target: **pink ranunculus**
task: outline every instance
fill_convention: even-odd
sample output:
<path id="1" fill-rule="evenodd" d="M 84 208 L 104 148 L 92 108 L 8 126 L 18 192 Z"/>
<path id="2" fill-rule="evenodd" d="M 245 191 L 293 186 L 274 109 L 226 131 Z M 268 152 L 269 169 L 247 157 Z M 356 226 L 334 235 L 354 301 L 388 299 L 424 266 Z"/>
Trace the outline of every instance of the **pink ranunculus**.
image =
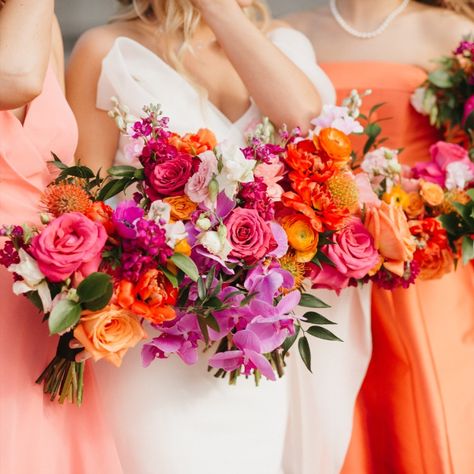
<path id="1" fill-rule="evenodd" d="M 218 171 L 218 165 L 216 155 L 211 151 L 207 151 L 198 156 L 201 162 L 197 171 L 188 181 L 185 186 L 185 193 L 194 203 L 200 203 L 209 198 L 209 184 L 214 176 Z"/>
<path id="2" fill-rule="evenodd" d="M 474 111 L 474 95 L 471 95 L 464 105 L 464 110 L 462 123 L 464 125 L 468 118 Z"/>
<path id="3" fill-rule="evenodd" d="M 63 281 L 71 276 L 76 272 L 84 278 L 98 270 L 101 259 L 101 253 L 107 239 L 107 232 L 101 223 L 93 222 L 78 211 L 61 215 L 44 228 L 42 232 L 34 238 L 31 244 L 31 251 L 38 263 L 39 268 L 48 279 L 53 282 Z"/>
<path id="4" fill-rule="evenodd" d="M 257 210 L 253 209 L 235 208 L 225 222 L 227 229 L 227 238 L 232 247 L 231 256 L 239 259 L 243 259 L 246 263 L 253 263 L 263 258 L 277 247 L 276 243 L 273 237 L 272 231 L 268 223 L 261 218 Z"/>
<path id="5" fill-rule="evenodd" d="M 271 200 L 276 202 L 281 200 L 281 197 L 284 191 L 280 184 L 277 184 L 283 179 L 285 172 L 285 165 L 278 160 L 272 163 L 262 163 L 258 165 L 255 169 L 254 174 L 257 177 L 261 177 L 267 186 L 267 193 Z"/>
<path id="6" fill-rule="evenodd" d="M 176 155 L 173 159 L 161 162 L 156 165 L 148 178 L 151 186 L 157 195 L 168 197 L 183 194 L 184 188 L 190 177 L 193 171 L 193 161 L 192 156 L 184 153 L 181 153 Z"/>
<path id="7" fill-rule="evenodd" d="M 474 164 L 469 159 L 467 151 L 462 147 L 458 145 L 441 141 L 439 141 L 430 148 L 431 157 L 432 157 L 431 161 L 418 164 L 414 166 L 413 171 L 414 177 L 438 184 L 439 186 L 444 187 L 446 178 L 446 172 L 448 165 L 454 162 L 458 162 L 465 163 L 474 173 Z"/>

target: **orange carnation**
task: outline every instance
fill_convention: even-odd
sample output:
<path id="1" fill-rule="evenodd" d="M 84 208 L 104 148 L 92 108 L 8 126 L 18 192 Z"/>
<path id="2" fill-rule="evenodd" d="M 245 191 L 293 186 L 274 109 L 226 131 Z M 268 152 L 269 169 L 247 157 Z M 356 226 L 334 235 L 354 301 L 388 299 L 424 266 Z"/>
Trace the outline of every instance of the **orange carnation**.
<path id="1" fill-rule="evenodd" d="M 345 134 L 339 130 L 334 128 L 323 128 L 318 136 L 314 136 L 313 140 L 317 149 L 322 149 L 334 162 L 336 166 L 341 167 L 346 165 L 351 158 L 352 148 L 352 144 L 350 138 Z"/>
<path id="2" fill-rule="evenodd" d="M 197 204 L 190 200 L 188 196 L 184 195 L 178 196 L 173 196 L 165 198 L 163 201 L 167 203 L 171 206 L 171 219 L 175 221 L 182 220 L 189 220 L 194 212 L 197 208 Z"/>
<path id="3" fill-rule="evenodd" d="M 123 358 L 128 349 L 136 346 L 141 340 L 146 339 L 147 336 L 141 325 L 138 317 L 131 311 L 111 305 L 97 312 L 83 311 L 80 322 L 74 331 L 74 336 L 91 355 L 95 361 L 105 359 L 117 367 L 120 367 Z"/>
<path id="4" fill-rule="evenodd" d="M 117 302 L 122 307 L 130 310 L 155 324 L 160 324 L 166 321 L 173 320 L 176 316 L 175 310 L 172 306 L 177 302 L 178 290 L 172 286 L 172 285 L 162 272 L 156 269 L 152 269 L 143 274 L 135 285 L 128 281 L 124 280 L 120 282 L 117 294 Z"/>
<path id="5" fill-rule="evenodd" d="M 173 135 L 170 140 L 170 144 L 174 146 L 179 150 L 194 155 L 198 155 L 204 152 L 215 148 L 217 144 L 217 140 L 213 132 L 207 129 L 200 129 L 196 134 L 187 134 L 182 137 L 178 135 Z"/>
<path id="6" fill-rule="evenodd" d="M 392 205 L 382 202 L 380 207 L 372 206 L 367 208 L 366 213 L 365 226 L 374 239 L 374 245 L 384 259 L 383 266 L 388 270 L 396 275 L 402 277 L 404 273 L 405 262 L 412 260 L 416 247 L 414 239 L 410 232 L 406 217 L 402 209 L 398 206 Z"/>
<path id="7" fill-rule="evenodd" d="M 295 253 L 296 261 L 300 263 L 306 263 L 311 261 L 316 254 L 319 240 L 319 234 L 314 229 L 309 218 L 302 214 L 294 214 L 283 217 L 281 221 L 281 224 L 287 234 L 289 245 L 294 249 Z"/>

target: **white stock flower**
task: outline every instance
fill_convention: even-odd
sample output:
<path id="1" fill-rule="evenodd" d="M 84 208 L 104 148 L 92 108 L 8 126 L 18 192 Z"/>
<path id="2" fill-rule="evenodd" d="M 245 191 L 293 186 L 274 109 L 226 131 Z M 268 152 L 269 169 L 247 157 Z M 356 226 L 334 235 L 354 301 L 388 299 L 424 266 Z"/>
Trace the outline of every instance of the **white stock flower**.
<path id="1" fill-rule="evenodd" d="M 448 190 L 459 189 L 464 190 L 467 184 L 474 180 L 474 175 L 471 169 L 468 164 L 463 162 L 457 161 L 458 162 L 453 162 L 447 165 L 446 170 L 446 178 L 445 185 Z"/>
<path id="2" fill-rule="evenodd" d="M 342 107 L 325 104 L 323 108 L 321 115 L 310 122 L 316 127 L 314 132 L 318 135 L 321 129 L 330 127 L 337 129 L 347 135 L 354 133 L 362 133 L 363 129 L 362 125 L 350 115 L 348 107 Z"/>
<path id="3" fill-rule="evenodd" d="M 27 253 L 23 248 L 19 250 L 20 263 L 11 265 L 8 267 L 8 271 L 20 275 L 23 279 L 22 281 L 18 281 L 13 284 L 13 290 L 14 294 L 19 295 L 32 291 L 37 292 L 41 300 L 44 312 L 46 313 L 50 311 L 52 302 L 51 295 L 47 282 L 44 275 L 39 268 L 36 260 Z"/>

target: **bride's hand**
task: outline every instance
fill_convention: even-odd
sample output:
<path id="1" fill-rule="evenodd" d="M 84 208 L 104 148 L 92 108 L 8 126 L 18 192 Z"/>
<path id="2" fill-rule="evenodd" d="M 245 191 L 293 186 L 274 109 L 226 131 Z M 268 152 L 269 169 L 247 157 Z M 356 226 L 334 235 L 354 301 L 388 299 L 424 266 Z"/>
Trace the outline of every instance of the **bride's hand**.
<path id="1" fill-rule="evenodd" d="M 87 351 L 85 350 L 80 351 L 75 357 L 75 361 L 79 363 L 87 360 L 91 358 L 91 354 Z M 73 338 L 69 343 L 69 347 L 72 349 L 85 349 L 82 345 L 77 339 Z"/>
<path id="2" fill-rule="evenodd" d="M 200 10 L 205 15 L 208 11 L 217 10 L 221 10 L 224 8 L 239 8 L 239 9 L 251 6 L 253 2 L 252 0 L 192 0 L 194 6 Z"/>

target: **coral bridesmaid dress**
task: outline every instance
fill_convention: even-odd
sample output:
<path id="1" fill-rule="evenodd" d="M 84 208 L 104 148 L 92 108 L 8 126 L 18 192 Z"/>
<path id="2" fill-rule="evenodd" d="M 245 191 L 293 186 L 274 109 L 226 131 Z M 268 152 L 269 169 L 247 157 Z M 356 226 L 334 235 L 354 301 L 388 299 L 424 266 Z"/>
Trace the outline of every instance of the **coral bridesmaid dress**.
<path id="1" fill-rule="evenodd" d="M 389 473 L 404 474 L 471 473 L 474 465 L 472 429 L 474 422 L 474 267 L 460 264 L 457 271 L 438 280 L 418 282 L 407 290 L 388 291 L 375 289 L 373 293 L 372 329 L 373 333 L 373 355 L 366 379 L 359 395 L 352 442 L 343 473 Z M 379 118 L 388 117 L 393 119 L 383 123 L 383 136 L 390 137 L 385 146 L 404 147 L 401 159 L 406 165 L 429 159 L 428 148 L 437 138 L 436 132 L 430 127 L 426 119 L 415 112 L 410 104 L 410 94 L 427 77 L 423 69 L 398 63 L 327 63 L 324 68 L 336 86 L 340 100 L 354 88 L 359 90 L 372 89 L 374 94 L 365 99 L 364 110 L 381 101 L 387 104 L 378 111 Z"/>
<path id="2" fill-rule="evenodd" d="M 46 325 L 41 323 L 41 317 L 26 299 L 12 295 L 12 276 L 2 267 L 0 271 L 0 290 L 2 309 L 0 320 L 0 472 L 7 474 L 114 474 L 122 472 L 113 442 L 107 435 L 93 381 L 89 376 L 85 383 L 87 387 L 82 408 L 51 403 L 34 382 L 54 354 L 57 340 L 49 337 Z M 29 105 L 23 125 L 10 111 L 0 111 L 0 224 L 11 224 L 36 221 L 41 192 L 52 178 L 47 162 L 53 151 L 66 161 L 72 162 L 77 139 L 77 129 L 72 113 L 66 103 L 61 90 L 50 67 L 42 94 Z"/>

